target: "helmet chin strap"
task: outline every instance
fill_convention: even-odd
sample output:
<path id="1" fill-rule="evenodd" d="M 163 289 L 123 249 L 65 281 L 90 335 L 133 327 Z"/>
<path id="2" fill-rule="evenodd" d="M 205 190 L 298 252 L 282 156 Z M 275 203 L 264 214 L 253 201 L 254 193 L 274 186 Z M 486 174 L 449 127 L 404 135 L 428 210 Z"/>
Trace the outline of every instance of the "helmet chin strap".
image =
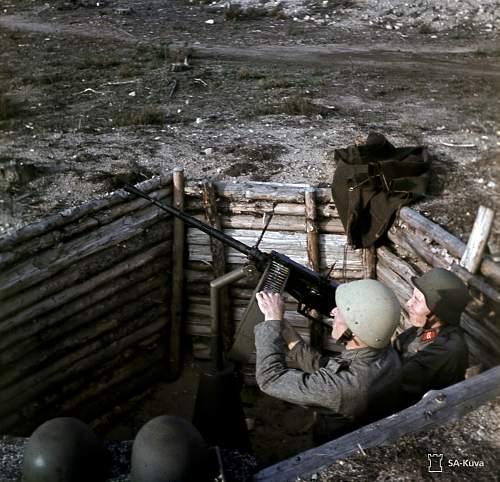
<path id="1" fill-rule="evenodd" d="M 429 330 L 435 323 L 439 321 L 440 323 L 440 320 L 436 315 L 432 314 L 428 316 L 425 323 L 422 328 L 425 330 Z"/>
<path id="2" fill-rule="evenodd" d="M 348 343 L 347 342 L 351 341 L 354 337 L 355 336 L 350 329 L 346 329 L 344 332 L 337 341 L 339 343 L 344 345 Z"/>

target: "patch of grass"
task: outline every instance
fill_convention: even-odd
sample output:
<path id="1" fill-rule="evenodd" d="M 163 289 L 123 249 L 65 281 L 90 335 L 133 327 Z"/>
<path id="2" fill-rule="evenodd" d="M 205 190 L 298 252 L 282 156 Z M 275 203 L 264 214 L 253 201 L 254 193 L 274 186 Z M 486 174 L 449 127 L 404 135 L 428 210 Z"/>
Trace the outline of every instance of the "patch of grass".
<path id="1" fill-rule="evenodd" d="M 425 23 L 421 24 L 418 30 L 419 33 L 425 35 L 433 34 L 436 33 L 434 28 L 429 24 L 428 23 Z"/>
<path id="2" fill-rule="evenodd" d="M 260 7 L 251 7 L 243 9 L 240 5 L 236 4 L 231 4 L 224 12 L 224 19 L 227 21 L 246 21 L 262 19 L 262 18 L 273 15 L 273 12 L 264 8 Z"/>
<path id="3" fill-rule="evenodd" d="M 288 25 L 287 31 L 287 35 L 290 36 L 301 36 L 305 34 L 305 28 L 303 25 L 296 22 L 293 22 Z"/>
<path id="4" fill-rule="evenodd" d="M 103 56 L 88 56 L 81 60 L 78 66 L 79 69 L 85 69 L 89 68 L 96 69 L 105 69 L 118 66 L 122 63 L 120 60 L 114 58 Z"/>
<path id="5" fill-rule="evenodd" d="M 114 125 L 122 127 L 124 126 L 139 125 L 164 125 L 166 120 L 164 112 L 157 106 L 151 105 L 145 107 L 141 110 L 137 111 L 122 113 L 114 119 Z"/>
<path id="6" fill-rule="evenodd" d="M 262 79 L 264 76 L 261 72 L 245 67 L 240 67 L 236 73 L 236 76 L 238 80 Z"/>
<path id="7" fill-rule="evenodd" d="M 477 57 L 483 58 L 488 57 L 500 57 L 500 49 L 487 50 L 485 49 L 478 48 L 473 54 Z"/>
<path id="8" fill-rule="evenodd" d="M 257 84 L 257 86 L 263 89 L 283 88 L 287 88 L 293 86 L 293 83 L 288 80 L 289 79 L 279 78 L 270 78 L 266 79 L 265 78 L 258 80 Z"/>
<path id="9" fill-rule="evenodd" d="M 119 77 L 124 78 L 129 78 L 134 77 L 136 76 L 138 72 L 136 67 L 129 64 L 122 64 L 119 68 L 117 73 Z"/>
<path id="10" fill-rule="evenodd" d="M 59 71 L 55 71 L 57 72 L 43 73 L 39 76 L 31 79 L 36 83 L 37 81 L 39 84 L 48 85 L 69 80 L 71 80 L 72 76 L 67 76 L 63 73 Z"/>
<path id="11" fill-rule="evenodd" d="M 15 102 L 12 98 L 4 94 L 0 94 L 0 121 L 6 121 L 11 119 L 17 116 L 20 112 L 20 108 L 19 104 Z"/>
<path id="12" fill-rule="evenodd" d="M 309 116 L 319 115 L 326 116 L 331 114 L 330 110 L 320 105 L 313 103 L 310 99 L 299 97 L 291 97 L 278 104 L 271 104 L 269 103 L 257 105 L 251 113 L 258 116 L 263 115 L 269 115 L 284 114 L 292 116 L 298 115 L 305 116 Z"/>

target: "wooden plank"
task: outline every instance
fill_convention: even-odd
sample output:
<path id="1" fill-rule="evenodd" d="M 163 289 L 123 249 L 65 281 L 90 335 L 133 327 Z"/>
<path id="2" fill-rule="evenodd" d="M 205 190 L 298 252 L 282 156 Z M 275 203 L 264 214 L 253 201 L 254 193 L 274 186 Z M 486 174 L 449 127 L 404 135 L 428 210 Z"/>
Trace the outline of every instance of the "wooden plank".
<path id="1" fill-rule="evenodd" d="M 20 406 L 31 400 L 38 399 L 54 387 L 82 374 L 86 370 L 101 364 L 129 346 L 139 342 L 152 334 L 165 329 L 166 325 L 165 311 L 162 312 L 155 308 L 146 312 L 139 318 L 121 328 L 107 334 L 101 338 L 67 355 L 41 370 L 34 376 L 27 378 L 16 384 L 0 391 L 0 414 L 10 413 L 13 406 Z"/>
<path id="2" fill-rule="evenodd" d="M 364 449 L 390 444 L 404 435 L 421 432 L 457 419 L 488 401 L 492 400 L 500 395 L 500 365 L 483 373 L 439 391 L 431 391 L 426 394 L 423 399 L 414 406 L 357 430 L 320 446 L 301 453 L 291 458 L 259 471 L 253 478 L 254 481 L 284 482 L 293 480 L 297 477 L 307 477 L 314 473 L 322 470 L 336 460 L 344 458 L 359 451 L 361 446 Z"/>
<path id="3" fill-rule="evenodd" d="M 183 327 L 182 325 L 183 307 L 184 273 L 183 265 L 184 263 L 185 241 L 185 229 L 184 222 L 176 216 L 173 220 L 172 270 L 172 286 L 170 316 L 171 320 L 168 339 L 169 345 L 169 363 L 168 368 L 169 378 L 176 379 L 181 374 L 183 358 L 182 349 Z M 184 207 L 184 174 L 182 168 L 176 168 L 173 172 L 173 206 L 182 211 Z"/>
<path id="4" fill-rule="evenodd" d="M 494 210 L 484 206 L 480 206 L 474 223 L 470 237 L 459 264 L 472 273 L 476 273 L 482 261 L 484 251 L 493 226 L 494 216 Z"/>
<path id="5" fill-rule="evenodd" d="M 56 273 L 80 261 L 84 258 L 115 244 L 128 240 L 140 229 L 145 229 L 157 222 L 159 218 L 167 217 L 154 206 L 135 212 L 124 218 L 120 218 L 92 233 L 46 251 L 42 254 L 18 264 L 0 274 L 0 291 L 3 300 L 16 293 L 51 277 Z"/>
<path id="6" fill-rule="evenodd" d="M 277 216 L 297 217 L 301 217 L 305 216 L 305 204 L 270 201 L 250 200 L 244 201 L 227 199 L 222 197 L 218 198 L 219 211 L 223 216 L 248 215 L 261 216 L 265 214 L 273 213 Z M 336 207 L 332 203 L 324 204 L 319 204 L 317 199 L 318 219 L 330 219 L 342 224 Z M 203 208 L 202 201 L 197 197 L 187 196 L 185 209 L 189 212 L 202 212 Z"/>
<path id="7" fill-rule="evenodd" d="M 113 284 L 108 284 L 109 282 L 134 271 L 136 269 L 164 256 L 169 252 L 171 245 L 171 241 L 166 241 L 154 247 L 125 260 L 114 266 L 110 269 L 100 273 L 96 276 L 82 283 L 75 286 L 70 286 L 66 289 L 52 296 L 48 297 L 7 319 L 0 324 L 0 347 L 3 347 L 7 342 L 10 332 L 22 326 L 26 326 L 32 319 L 43 314 L 61 307 L 67 303 L 95 290 L 106 293 L 113 292 Z M 79 309 L 87 304 L 84 298 L 75 302 L 81 304 L 74 306 Z M 68 312 L 65 307 L 61 313 L 64 316 L 68 316 Z M 59 315 L 55 315 L 53 319 L 58 319 Z"/>
<path id="8" fill-rule="evenodd" d="M 0 362 L 5 369 L 0 376 L 0 387 L 10 383 L 20 373 L 43 363 L 47 360 L 56 357 L 59 352 L 64 352 L 80 343 L 84 343 L 89 337 L 94 337 L 105 331 L 116 327 L 119 322 L 123 322 L 136 305 L 140 305 L 142 310 L 149 305 L 159 304 L 165 291 L 163 280 L 156 278 L 146 278 L 143 282 L 134 283 L 126 289 L 104 299 L 99 303 L 95 303 L 54 325 L 50 313 L 28 327 L 27 333 L 14 344 L 1 351 L 0 356 Z M 14 362 L 15 366 L 8 367 Z"/>
<path id="9" fill-rule="evenodd" d="M 4 301 L 0 301 L 0 321 L 15 313 L 26 309 L 37 302 L 55 295 L 61 291 L 80 284 L 117 264 L 143 251 L 147 251 L 153 246 L 171 237 L 171 225 L 161 221 L 144 230 L 140 230 L 125 242 L 112 245 L 87 257 L 78 263 L 78 270 L 72 265 L 65 269 L 57 272 L 51 277 L 40 283 L 12 296 Z"/>
<path id="10" fill-rule="evenodd" d="M 458 258 L 462 257 L 466 247 L 464 243 L 441 227 L 427 219 L 419 213 L 408 207 L 403 207 L 399 212 L 400 219 L 414 228 L 424 233 L 430 239 L 444 247 L 454 256 Z M 491 278 L 495 283 L 500 284 L 500 264 L 494 262 L 489 256 L 484 256 L 479 269 L 481 274 L 488 278 Z"/>
<path id="11" fill-rule="evenodd" d="M 430 265 L 434 267 L 440 267 L 451 270 L 455 273 L 468 285 L 475 288 L 483 293 L 495 303 L 500 303 L 500 292 L 487 283 L 481 278 L 470 273 L 465 269 L 456 263 L 451 263 L 450 258 L 445 256 L 438 250 L 432 249 L 426 240 L 420 234 L 415 232 L 410 234 L 406 231 L 392 229 L 388 232 L 388 236 L 391 241 L 402 246 L 406 249 L 417 254 Z"/>
<path id="12" fill-rule="evenodd" d="M 406 284 L 412 285 L 412 278 L 419 275 L 415 270 L 410 264 L 406 262 L 400 257 L 391 252 L 387 247 L 380 247 L 377 251 L 377 256 L 384 264 L 395 272 L 404 280 Z"/>
<path id="13" fill-rule="evenodd" d="M 92 200 L 78 206 L 64 210 L 45 219 L 39 222 L 28 225 L 18 230 L 11 234 L 0 237 L 0 252 L 7 250 L 19 243 L 24 242 L 51 230 L 63 226 L 80 218 L 97 212 L 102 209 L 121 203 L 125 200 L 129 200 L 131 195 L 122 190 L 107 194 L 102 198 L 96 200 Z M 138 184 L 137 187 L 146 192 L 151 192 L 163 186 L 168 186 L 171 182 L 171 175 L 160 177 L 155 177 Z"/>

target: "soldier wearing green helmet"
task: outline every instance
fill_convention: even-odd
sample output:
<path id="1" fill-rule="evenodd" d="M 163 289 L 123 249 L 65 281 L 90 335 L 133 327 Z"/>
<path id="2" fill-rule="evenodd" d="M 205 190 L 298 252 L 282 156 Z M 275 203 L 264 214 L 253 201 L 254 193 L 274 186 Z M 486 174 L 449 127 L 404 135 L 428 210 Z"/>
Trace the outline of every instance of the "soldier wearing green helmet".
<path id="1" fill-rule="evenodd" d="M 398 355 L 389 342 L 400 320 L 400 305 L 394 293 L 377 280 L 366 279 L 342 284 L 336 290 L 335 299 L 337 307 L 332 310 L 332 337 L 346 349 L 335 356 L 325 357 L 304 342 L 283 318 L 283 302 L 279 294 L 267 292 L 257 293 L 257 302 L 266 320 L 255 327 L 256 358 L 256 379 L 261 390 L 267 394 L 286 401 L 315 408 L 315 423 L 313 429 L 314 442 L 319 445 L 367 423 L 392 413 L 400 385 L 401 365 Z M 300 369 L 288 368 L 285 358 L 287 354 L 295 361 Z"/>
<path id="2" fill-rule="evenodd" d="M 468 288 L 456 274 L 442 268 L 435 268 L 421 276 L 412 278 L 415 287 L 412 296 L 406 304 L 406 309 L 412 327 L 400 334 L 395 341 L 394 345 L 401 357 L 403 367 L 402 382 L 402 402 L 405 406 L 415 403 L 430 389 L 440 389 L 463 380 L 468 363 L 468 350 L 459 324 L 461 315 L 468 301 Z"/>

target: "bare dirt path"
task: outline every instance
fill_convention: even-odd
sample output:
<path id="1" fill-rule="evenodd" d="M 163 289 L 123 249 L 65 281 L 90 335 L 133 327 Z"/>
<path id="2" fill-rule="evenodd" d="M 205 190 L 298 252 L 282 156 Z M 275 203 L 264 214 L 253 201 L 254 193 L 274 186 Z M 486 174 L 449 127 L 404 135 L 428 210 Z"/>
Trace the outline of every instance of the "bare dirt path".
<path id="1" fill-rule="evenodd" d="M 375 67 L 395 72 L 402 70 L 416 71 L 420 70 L 425 71 L 426 75 L 449 75 L 454 72 L 462 74 L 500 78 L 500 60 L 494 62 L 467 58 L 448 60 L 448 55 L 470 54 L 482 49 L 492 49 L 496 44 L 484 42 L 463 47 L 445 46 L 412 46 L 397 44 L 374 44 L 364 45 L 348 44 L 302 45 L 287 46 L 279 45 L 261 45 L 253 47 L 205 46 L 197 45 L 191 48 L 193 57 L 205 59 L 221 60 L 241 63 L 298 64 L 321 67 L 327 65 L 331 67 L 358 66 L 366 68 Z M 79 36 L 104 39 L 109 38 L 126 42 L 136 42 L 140 40 L 126 31 L 107 26 L 97 28 L 86 25 L 49 23 L 19 16 L 12 15 L 0 17 L 0 25 L 9 29 L 50 34 Z M 170 48 L 180 48 L 182 44 L 172 44 Z"/>

